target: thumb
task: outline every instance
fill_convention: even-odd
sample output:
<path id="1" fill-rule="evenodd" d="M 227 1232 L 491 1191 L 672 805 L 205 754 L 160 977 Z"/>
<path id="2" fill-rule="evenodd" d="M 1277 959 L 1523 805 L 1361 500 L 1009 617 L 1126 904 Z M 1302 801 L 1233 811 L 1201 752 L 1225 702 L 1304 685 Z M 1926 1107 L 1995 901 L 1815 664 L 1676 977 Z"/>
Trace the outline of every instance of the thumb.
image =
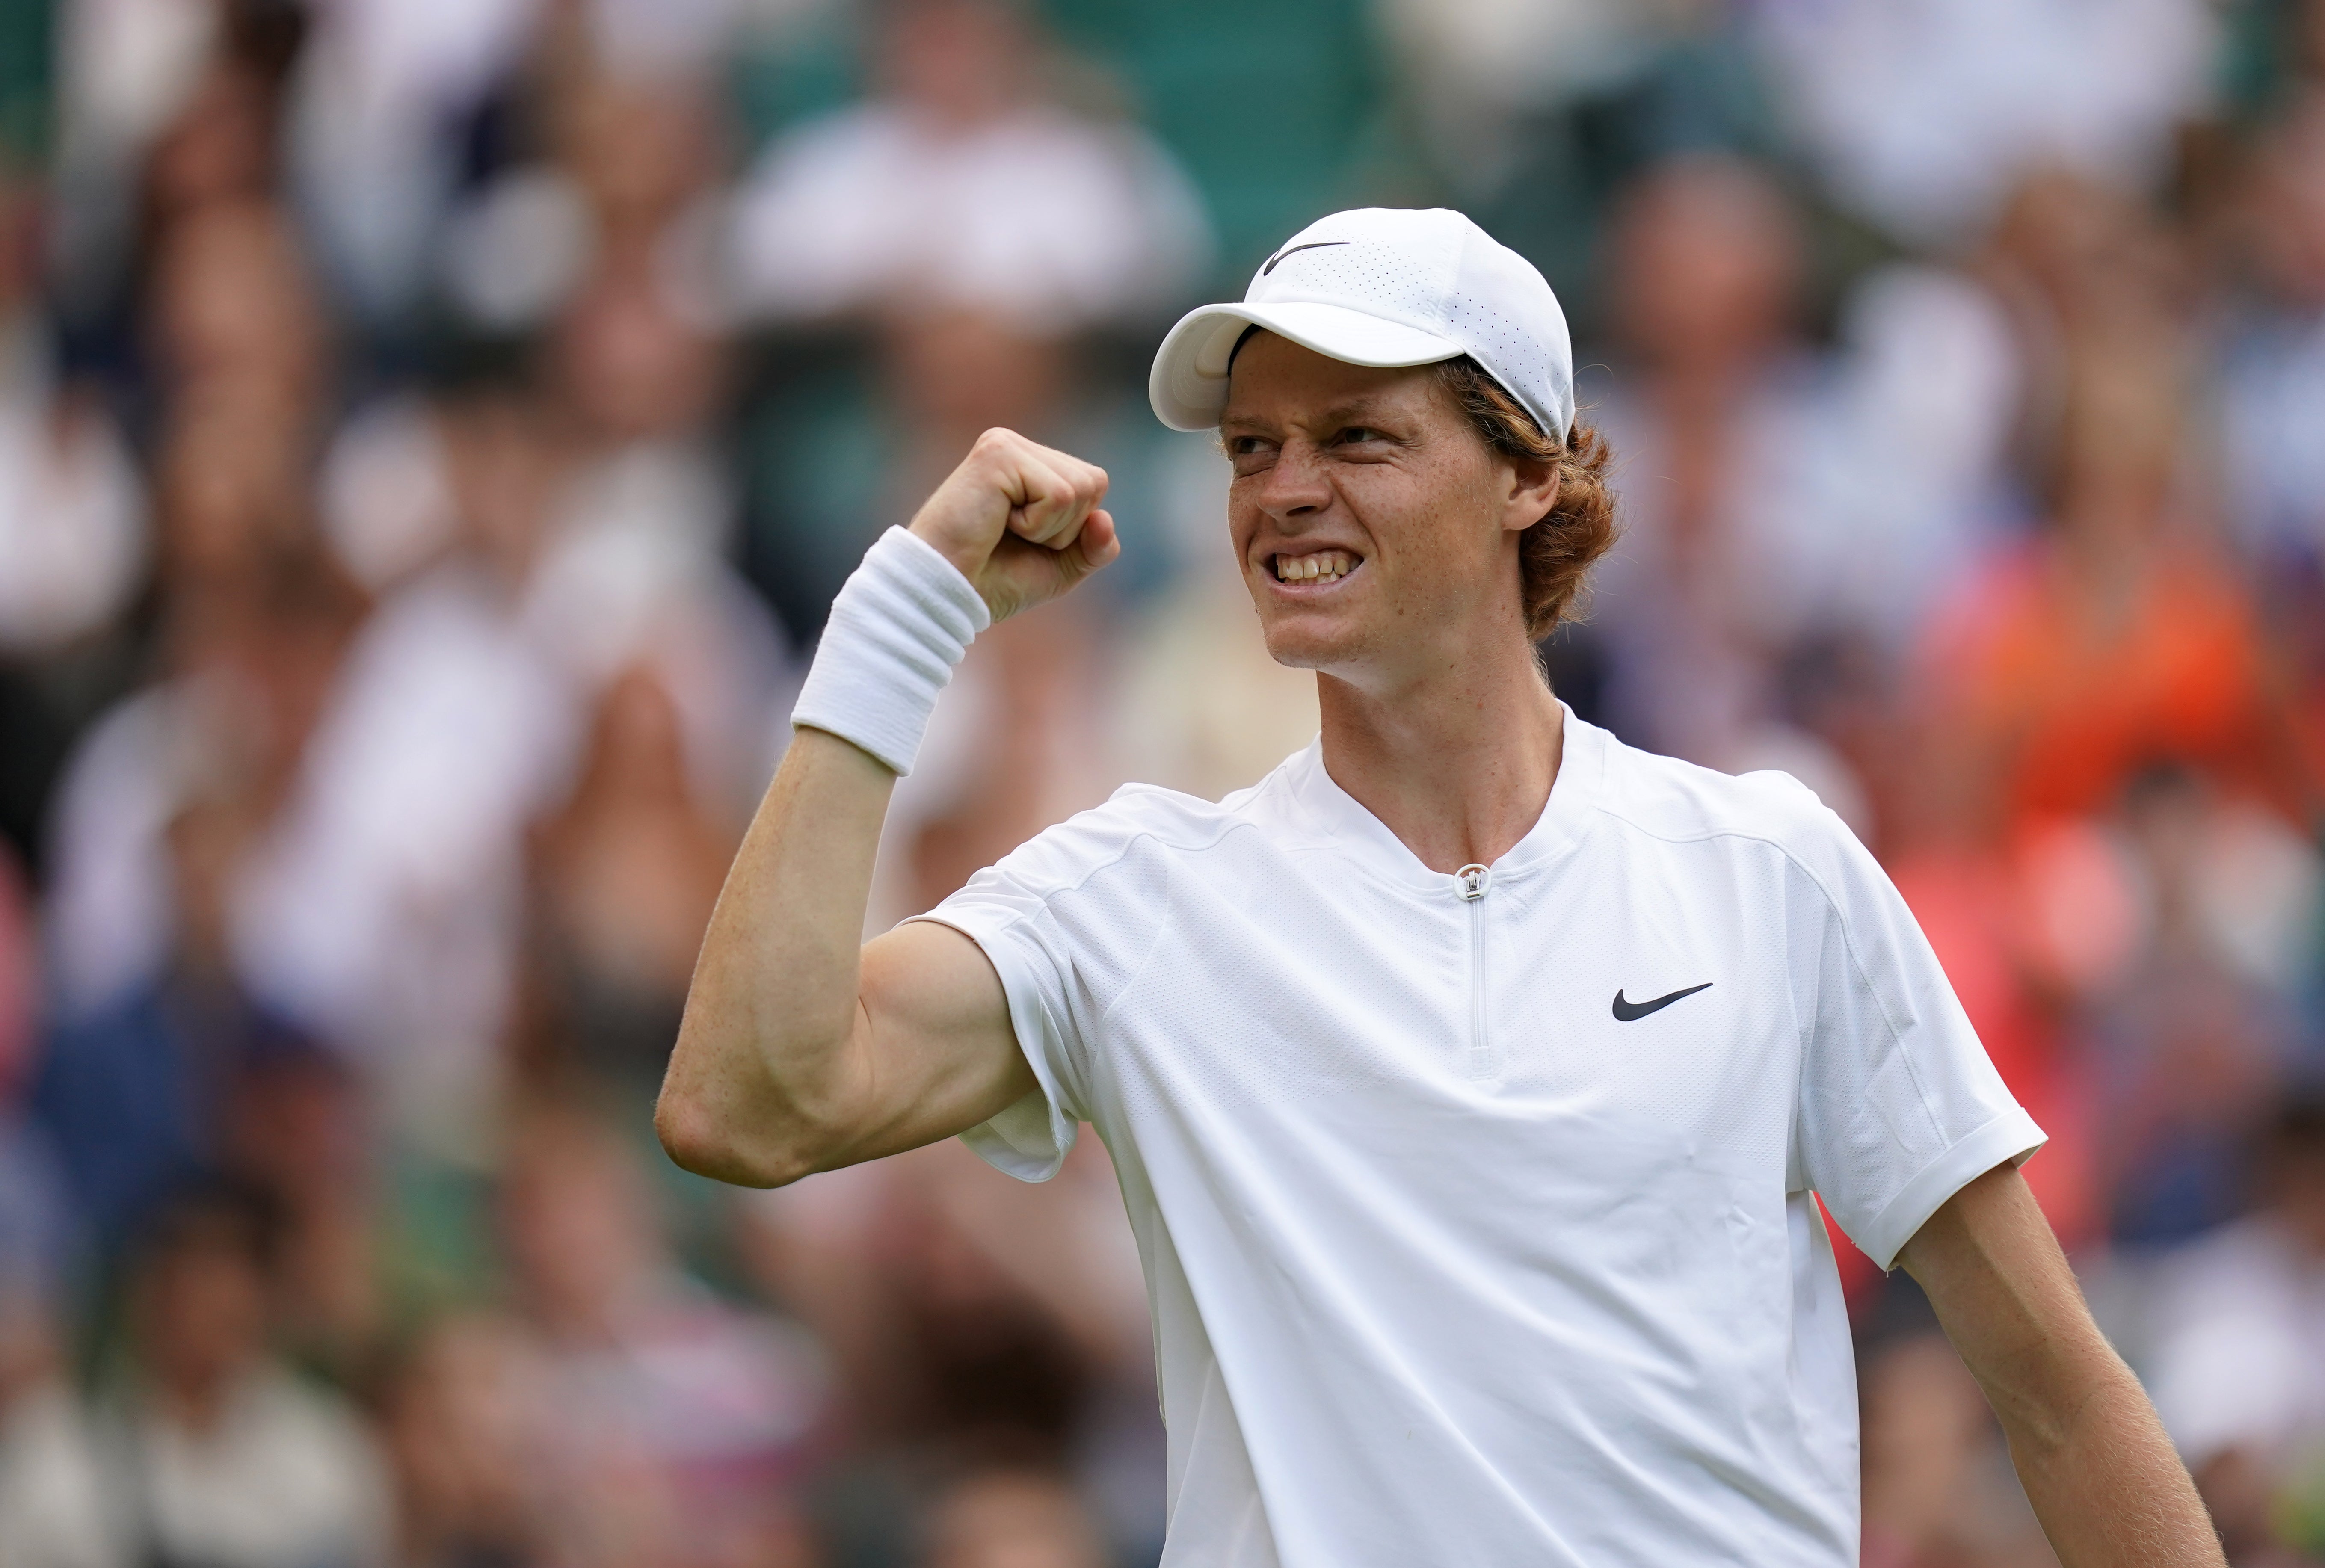
<path id="1" fill-rule="evenodd" d="M 977 581 L 996 621 L 1062 595 L 1116 558 L 1120 552 L 1118 535 L 1110 514 L 1097 509 L 1088 514 L 1072 541 L 1053 548 L 1006 536 Z"/>
<path id="2" fill-rule="evenodd" d="M 1096 509 L 1088 515 L 1073 543 L 1049 557 L 1056 576 L 1056 593 L 1064 593 L 1117 558 L 1121 549 L 1118 533 L 1109 512 Z"/>

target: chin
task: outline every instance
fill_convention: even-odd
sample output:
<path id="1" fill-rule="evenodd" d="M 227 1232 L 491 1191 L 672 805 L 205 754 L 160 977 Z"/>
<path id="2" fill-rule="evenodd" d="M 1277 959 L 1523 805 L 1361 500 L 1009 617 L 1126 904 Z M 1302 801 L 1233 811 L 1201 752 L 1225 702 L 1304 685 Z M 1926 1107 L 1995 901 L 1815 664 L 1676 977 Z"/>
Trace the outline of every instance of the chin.
<path id="1" fill-rule="evenodd" d="M 1344 627 L 1321 626 L 1293 620 L 1262 626 L 1268 654 L 1280 666 L 1328 673 L 1355 661 L 1361 641 Z"/>

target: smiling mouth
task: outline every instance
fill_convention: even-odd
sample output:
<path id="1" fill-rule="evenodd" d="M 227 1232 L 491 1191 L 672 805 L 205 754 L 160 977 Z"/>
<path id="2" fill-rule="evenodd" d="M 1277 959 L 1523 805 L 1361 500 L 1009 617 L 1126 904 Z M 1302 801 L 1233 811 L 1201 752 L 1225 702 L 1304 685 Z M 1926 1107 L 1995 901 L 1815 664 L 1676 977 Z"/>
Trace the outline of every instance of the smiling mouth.
<path id="1" fill-rule="evenodd" d="M 1278 553 L 1270 558 L 1274 576 L 1279 583 L 1297 585 L 1335 583 L 1357 569 L 1364 558 L 1346 550 L 1327 549 L 1299 555 Z"/>

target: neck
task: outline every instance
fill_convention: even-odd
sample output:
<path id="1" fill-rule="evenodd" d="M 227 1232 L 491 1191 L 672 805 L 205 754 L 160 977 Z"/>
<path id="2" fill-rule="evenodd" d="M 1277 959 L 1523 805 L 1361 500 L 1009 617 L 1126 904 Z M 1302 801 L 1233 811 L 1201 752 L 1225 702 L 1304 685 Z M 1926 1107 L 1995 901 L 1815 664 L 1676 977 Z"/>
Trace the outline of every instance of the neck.
<path id="1" fill-rule="evenodd" d="M 1538 672 L 1530 646 L 1520 638 L 1515 653 L 1497 649 L 1493 657 L 1452 663 L 1391 688 L 1362 687 L 1329 674 L 1318 675 L 1323 761 L 1333 781 L 1390 829 L 1426 866 L 1449 874 L 1470 863 L 1490 864 L 1518 843 L 1541 817 L 1563 752 L 1562 709 Z"/>

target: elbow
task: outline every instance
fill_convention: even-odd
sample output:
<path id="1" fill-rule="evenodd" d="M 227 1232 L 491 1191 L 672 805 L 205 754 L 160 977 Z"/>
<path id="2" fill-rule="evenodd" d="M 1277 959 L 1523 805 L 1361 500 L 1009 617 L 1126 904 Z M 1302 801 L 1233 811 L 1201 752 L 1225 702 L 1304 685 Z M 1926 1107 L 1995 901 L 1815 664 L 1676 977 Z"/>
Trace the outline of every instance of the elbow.
<path id="1" fill-rule="evenodd" d="M 707 1096 L 666 1084 L 655 1107 L 655 1131 L 665 1152 L 674 1164 L 693 1174 L 737 1185 L 763 1188 L 783 1186 L 821 1167 L 803 1150 L 775 1139 L 751 1136 Z"/>

